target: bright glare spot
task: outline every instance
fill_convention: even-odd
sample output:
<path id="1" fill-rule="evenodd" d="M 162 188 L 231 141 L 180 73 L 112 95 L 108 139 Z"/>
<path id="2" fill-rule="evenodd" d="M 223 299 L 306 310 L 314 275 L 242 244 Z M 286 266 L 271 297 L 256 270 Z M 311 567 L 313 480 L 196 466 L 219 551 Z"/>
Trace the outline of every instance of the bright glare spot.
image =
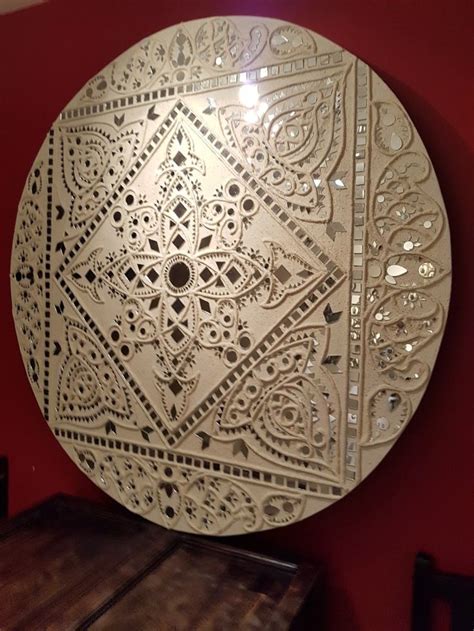
<path id="1" fill-rule="evenodd" d="M 259 118 L 258 113 L 254 110 L 250 110 L 246 112 L 245 111 L 244 118 L 247 123 L 255 124 L 258 124 L 260 119 Z"/>
<path id="2" fill-rule="evenodd" d="M 248 108 L 253 108 L 258 102 L 259 98 L 258 89 L 257 85 L 253 84 L 245 84 L 240 87 L 239 94 L 239 99 L 242 105 Z"/>
<path id="3" fill-rule="evenodd" d="M 261 117 L 264 115 L 268 108 L 268 104 L 264 102 L 260 102 L 257 107 L 257 111 L 259 116 Z"/>

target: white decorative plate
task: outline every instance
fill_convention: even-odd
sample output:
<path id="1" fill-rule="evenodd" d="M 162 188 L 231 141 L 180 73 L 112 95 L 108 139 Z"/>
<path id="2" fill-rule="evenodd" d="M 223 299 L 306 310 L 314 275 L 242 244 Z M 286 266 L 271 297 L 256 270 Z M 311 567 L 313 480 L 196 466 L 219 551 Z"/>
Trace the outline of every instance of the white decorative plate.
<path id="1" fill-rule="evenodd" d="M 362 62 L 338 46 L 302 28 L 272 19 L 234 17 L 199 20 L 164 30 L 136 45 L 93 78 L 63 111 L 50 130 L 29 175 L 19 207 L 12 258 L 13 309 L 19 343 L 31 385 L 52 431 L 72 459 L 96 484 L 128 508 L 164 526 L 184 531 L 225 535 L 276 527 L 305 518 L 347 494 L 378 464 L 410 420 L 427 385 L 445 322 L 450 290 L 450 250 L 447 220 L 436 178 L 426 152 L 406 112 L 386 85 Z"/>

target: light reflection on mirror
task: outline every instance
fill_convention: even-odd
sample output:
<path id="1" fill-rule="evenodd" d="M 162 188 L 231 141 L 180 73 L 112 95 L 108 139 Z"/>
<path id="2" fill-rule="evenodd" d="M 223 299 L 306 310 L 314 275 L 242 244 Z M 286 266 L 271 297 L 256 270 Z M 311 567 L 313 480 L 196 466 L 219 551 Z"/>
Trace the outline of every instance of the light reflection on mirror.
<path id="1" fill-rule="evenodd" d="M 241 86 L 239 90 L 239 100 L 241 104 L 249 110 L 245 115 L 245 120 L 250 123 L 258 123 L 268 108 L 267 104 L 259 101 L 258 85 L 249 83 Z"/>

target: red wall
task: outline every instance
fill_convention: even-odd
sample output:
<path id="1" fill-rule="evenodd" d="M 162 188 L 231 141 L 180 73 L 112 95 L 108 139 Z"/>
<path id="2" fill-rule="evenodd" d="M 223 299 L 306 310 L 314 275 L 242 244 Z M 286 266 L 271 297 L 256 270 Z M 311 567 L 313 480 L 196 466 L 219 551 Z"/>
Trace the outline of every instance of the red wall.
<path id="1" fill-rule="evenodd" d="M 10 507 L 12 514 L 57 491 L 98 498 L 102 495 L 71 463 L 43 422 L 24 373 L 11 320 L 8 269 L 16 208 L 28 170 L 52 121 L 77 89 L 115 56 L 146 35 L 179 21 L 210 15 L 237 13 L 276 16 L 303 25 L 333 39 L 369 63 L 393 88 L 413 118 L 433 160 L 446 201 L 452 232 L 454 280 L 451 310 L 445 338 L 429 389 L 410 427 L 374 474 L 349 496 L 321 514 L 291 527 L 244 539 L 243 543 L 268 549 L 285 550 L 325 564 L 329 574 L 329 620 L 331 630 L 370 631 L 402 631 L 409 628 L 411 562 L 419 548 L 434 554 L 440 565 L 453 571 L 473 573 L 472 534 L 474 530 L 472 455 L 474 451 L 474 434 L 472 428 L 473 274 L 471 225 L 474 208 L 473 39 L 474 4 L 469 0 L 445 2 L 405 0 L 315 0 L 311 2 L 270 0 L 197 0 L 53 0 L 47 4 L 0 18 L 1 207 L 3 224 L 0 233 L 2 319 L 3 417 L 0 432 L 0 453 L 7 453 L 11 466 Z"/>

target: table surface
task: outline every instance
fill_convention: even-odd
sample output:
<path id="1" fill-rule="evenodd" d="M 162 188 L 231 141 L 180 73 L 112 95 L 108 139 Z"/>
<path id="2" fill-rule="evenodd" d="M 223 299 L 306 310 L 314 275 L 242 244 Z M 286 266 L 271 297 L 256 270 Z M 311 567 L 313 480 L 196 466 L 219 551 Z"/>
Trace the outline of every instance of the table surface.
<path id="1" fill-rule="evenodd" d="M 286 562 L 218 543 L 208 538 L 197 538 L 168 531 L 114 507 L 102 506 L 67 496 L 59 495 L 12 519 L 0 520 L 0 629 L 131 629 L 263 629 L 316 628 L 315 595 L 320 592 L 321 572 L 312 565 Z"/>

